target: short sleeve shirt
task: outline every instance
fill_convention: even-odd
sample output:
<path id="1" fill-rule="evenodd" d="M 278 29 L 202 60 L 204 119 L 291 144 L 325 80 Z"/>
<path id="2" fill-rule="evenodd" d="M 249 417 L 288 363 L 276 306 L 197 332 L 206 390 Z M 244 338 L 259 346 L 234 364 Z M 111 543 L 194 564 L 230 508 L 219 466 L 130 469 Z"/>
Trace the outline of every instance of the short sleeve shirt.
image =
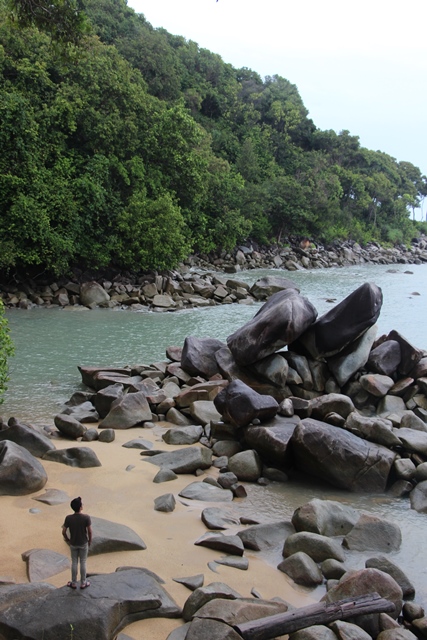
<path id="1" fill-rule="evenodd" d="M 88 543 L 87 528 L 91 526 L 91 520 L 89 515 L 80 513 L 75 513 L 70 515 L 66 516 L 63 526 L 70 531 L 70 543 L 72 546 L 81 547 Z"/>

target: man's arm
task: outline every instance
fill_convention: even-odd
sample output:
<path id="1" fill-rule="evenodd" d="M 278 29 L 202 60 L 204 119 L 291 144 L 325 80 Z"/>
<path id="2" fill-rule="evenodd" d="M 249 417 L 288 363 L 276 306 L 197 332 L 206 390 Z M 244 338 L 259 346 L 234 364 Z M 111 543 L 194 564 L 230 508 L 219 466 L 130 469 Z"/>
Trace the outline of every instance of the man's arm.
<path id="1" fill-rule="evenodd" d="M 88 543 L 90 547 L 92 540 L 92 528 L 90 524 L 87 528 Z"/>
<path id="2" fill-rule="evenodd" d="M 62 535 L 67 544 L 71 543 L 70 542 L 70 540 L 67 535 L 67 529 L 64 525 L 62 528 Z"/>

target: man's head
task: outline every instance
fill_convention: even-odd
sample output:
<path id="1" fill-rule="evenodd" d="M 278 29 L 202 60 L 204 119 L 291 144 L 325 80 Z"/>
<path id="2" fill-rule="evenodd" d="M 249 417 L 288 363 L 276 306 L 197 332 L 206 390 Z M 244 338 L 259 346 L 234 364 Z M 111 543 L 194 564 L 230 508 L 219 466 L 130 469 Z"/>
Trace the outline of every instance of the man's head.
<path id="1" fill-rule="evenodd" d="M 82 506 L 82 501 L 81 497 L 77 497 L 71 501 L 70 505 L 74 512 L 79 512 Z"/>

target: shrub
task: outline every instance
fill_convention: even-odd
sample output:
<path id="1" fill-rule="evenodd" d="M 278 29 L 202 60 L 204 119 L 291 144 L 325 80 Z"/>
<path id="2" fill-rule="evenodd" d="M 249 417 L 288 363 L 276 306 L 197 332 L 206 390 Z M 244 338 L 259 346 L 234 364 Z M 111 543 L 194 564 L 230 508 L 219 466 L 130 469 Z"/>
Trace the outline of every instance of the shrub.
<path id="1" fill-rule="evenodd" d="M 12 356 L 14 352 L 13 344 L 9 334 L 9 329 L 7 321 L 4 315 L 4 305 L 0 298 L 0 404 L 3 402 L 2 395 L 7 388 L 6 384 L 8 380 L 7 371 L 8 373 L 8 364 L 7 366 L 8 357 Z"/>

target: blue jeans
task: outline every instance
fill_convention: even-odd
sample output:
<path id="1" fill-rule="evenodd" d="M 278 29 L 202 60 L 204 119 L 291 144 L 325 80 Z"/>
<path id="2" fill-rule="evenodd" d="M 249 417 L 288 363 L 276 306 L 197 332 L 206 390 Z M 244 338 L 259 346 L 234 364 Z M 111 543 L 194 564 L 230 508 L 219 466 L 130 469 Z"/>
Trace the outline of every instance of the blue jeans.
<path id="1" fill-rule="evenodd" d="M 83 545 L 85 546 L 78 547 L 70 545 L 72 567 L 71 565 L 72 579 L 73 583 L 77 582 L 78 564 L 79 559 L 80 561 L 80 575 L 82 585 L 86 580 L 86 561 L 88 553 L 88 544 Z"/>

